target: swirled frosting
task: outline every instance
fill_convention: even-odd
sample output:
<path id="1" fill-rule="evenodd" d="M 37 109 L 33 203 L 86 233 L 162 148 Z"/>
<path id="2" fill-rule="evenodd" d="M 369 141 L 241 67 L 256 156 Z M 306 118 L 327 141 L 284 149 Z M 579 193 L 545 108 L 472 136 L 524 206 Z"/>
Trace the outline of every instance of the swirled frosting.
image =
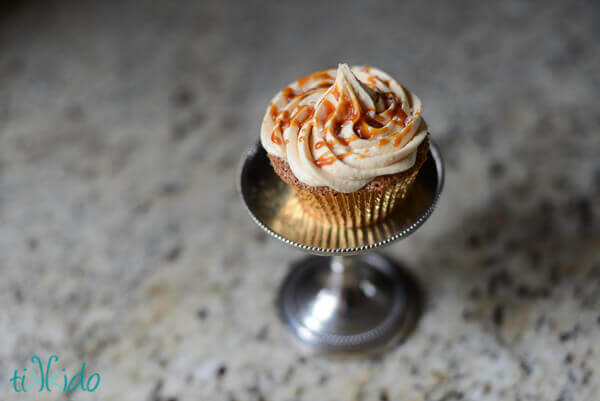
<path id="1" fill-rule="evenodd" d="M 296 177 L 305 184 L 311 186 L 327 186 L 339 192 L 349 193 L 357 191 L 378 176 L 398 173 L 409 169 L 414 165 L 418 146 L 427 137 L 427 127 L 421 115 L 421 100 L 381 70 L 368 67 L 350 67 L 346 64 L 340 64 L 338 68 L 321 71 L 295 81 L 278 93 L 272 100 L 266 111 L 261 128 L 261 142 L 268 153 L 285 159 Z"/>

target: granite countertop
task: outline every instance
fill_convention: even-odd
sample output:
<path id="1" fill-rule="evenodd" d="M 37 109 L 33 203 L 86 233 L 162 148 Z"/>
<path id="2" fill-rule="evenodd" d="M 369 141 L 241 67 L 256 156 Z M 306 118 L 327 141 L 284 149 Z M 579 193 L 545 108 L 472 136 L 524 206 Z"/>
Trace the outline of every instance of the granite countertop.
<path id="1" fill-rule="evenodd" d="M 474 0 L 439 4 L 379 2 L 301 4 L 208 2 L 72 2 L 10 2 L 0 12 L 0 400 L 65 399 L 64 393 L 16 394 L 9 381 L 15 369 L 26 367 L 32 355 L 59 355 L 60 365 L 73 373 L 83 361 L 102 378 L 96 392 L 74 391 L 70 400 L 306 400 L 453 401 L 457 400 L 594 401 L 600 399 L 600 171 L 600 115 L 598 111 L 600 20 L 598 3 L 551 1 L 538 6 L 509 0 L 495 6 Z M 235 191 L 236 165 L 244 149 L 256 139 L 267 100 L 290 80 L 341 61 L 378 66 L 398 78 L 422 98 L 430 132 L 446 158 L 447 180 L 441 203 L 429 221 L 411 237 L 385 249 L 385 253 L 405 263 L 421 281 L 427 293 L 425 313 L 407 342 L 376 359 L 339 361 L 306 355 L 294 347 L 274 312 L 273 300 L 288 263 L 303 254 L 265 236 L 246 214 Z"/>

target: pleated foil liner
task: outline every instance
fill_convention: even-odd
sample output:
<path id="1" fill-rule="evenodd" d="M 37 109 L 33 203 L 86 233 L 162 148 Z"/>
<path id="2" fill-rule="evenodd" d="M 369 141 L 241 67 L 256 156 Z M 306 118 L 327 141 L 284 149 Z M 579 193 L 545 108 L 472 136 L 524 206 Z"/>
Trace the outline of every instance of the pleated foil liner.
<path id="1" fill-rule="evenodd" d="M 378 191 L 359 191 L 352 193 L 344 193 L 338 192 L 325 194 L 304 189 L 295 188 L 299 202 L 304 211 L 314 219 L 323 224 L 346 227 L 360 227 L 375 224 L 385 219 L 395 212 L 401 204 L 401 200 L 405 198 L 410 186 L 414 182 L 419 170 L 415 169 L 414 173 L 393 185 Z"/>

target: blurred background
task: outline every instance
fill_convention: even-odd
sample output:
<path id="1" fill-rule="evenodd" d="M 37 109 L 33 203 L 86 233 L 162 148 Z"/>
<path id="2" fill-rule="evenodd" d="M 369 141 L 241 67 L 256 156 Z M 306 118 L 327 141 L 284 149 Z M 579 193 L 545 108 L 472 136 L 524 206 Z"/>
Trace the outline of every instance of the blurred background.
<path id="1" fill-rule="evenodd" d="M 417 400 L 440 401 L 469 400 L 597 400 L 600 396 L 600 220 L 597 204 L 600 197 L 600 73 L 600 8 L 597 2 L 572 1 L 340 2 L 29 1 L 5 1 L 0 8 L 0 382 L 0 399 L 64 399 L 64 393 L 16 394 L 9 383 L 14 370 L 27 367 L 32 356 L 59 355 L 59 366 L 75 373 L 83 362 L 102 379 L 95 393 L 73 392 L 71 400 Z M 265 236 L 246 214 L 235 188 L 236 166 L 244 150 L 257 140 L 263 113 L 271 97 L 292 80 L 341 62 L 378 66 L 420 96 L 432 138 L 440 147 L 446 160 L 447 181 L 439 207 L 422 229 L 384 252 L 407 264 L 428 292 L 425 314 L 407 342 L 376 359 L 343 362 L 307 356 L 291 345 L 274 312 L 273 299 L 288 262 L 303 255 Z"/>

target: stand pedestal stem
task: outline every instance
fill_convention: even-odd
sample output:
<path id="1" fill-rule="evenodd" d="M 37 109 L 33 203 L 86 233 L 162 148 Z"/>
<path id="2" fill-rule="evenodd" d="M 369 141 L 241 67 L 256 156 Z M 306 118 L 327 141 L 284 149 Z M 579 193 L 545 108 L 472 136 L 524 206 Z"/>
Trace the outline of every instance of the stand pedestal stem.
<path id="1" fill-rule="evenodd" d="M 373 352 L 390 345 L 407 335 L 414 322 L 417 306 L 413 304 L 416 284 L 413 279 L 390 260 L 377 253 L 356 256 L 308 257 L 295 264 L 281 287 L 278 303 L 283 320 L 303 342 L 321 350 L 335 352 Z"/>
<path id="2" fill-rule="evenodd" d="M 328 289 L 331 293 L 335 293 L 340 299 L 341 303 L 346 303 L 348 295 L 347 293 L 347 289 L 352 287 L 357 284 L 357 279 L 352 257 L 338 256 L 332 256 L 330 259 L 330 268 L 331 272 Z"/>

